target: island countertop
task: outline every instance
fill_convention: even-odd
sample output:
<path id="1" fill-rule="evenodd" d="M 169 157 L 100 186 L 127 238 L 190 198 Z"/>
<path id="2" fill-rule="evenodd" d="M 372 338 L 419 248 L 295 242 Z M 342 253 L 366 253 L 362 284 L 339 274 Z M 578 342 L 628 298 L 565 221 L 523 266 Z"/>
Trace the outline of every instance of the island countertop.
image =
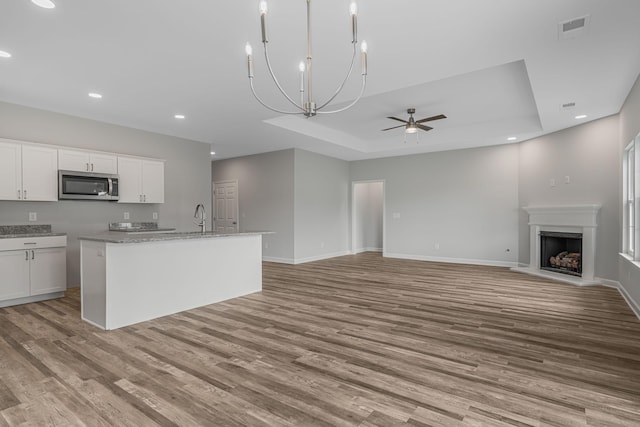
<path id="1" fill-rule="evenodd" d="M 209 231 L 203 233 L 199 231 L 189 231 L 185 232 L 179 231 L 174 231 L 170 232 L 131 232 L 127 233 L 117 232 L 107 232 L 95 235 L 83 236 L 78 237 L 79 240 L 83 240 L 110 243 L 126 244 L 133 243 L 141 243 L 180 240 L 203 239 L 240 236 L 247 236 L 271 234 L 275 232 L 267 231 L 258 231 L 231 233 L 220 233 Z"/>

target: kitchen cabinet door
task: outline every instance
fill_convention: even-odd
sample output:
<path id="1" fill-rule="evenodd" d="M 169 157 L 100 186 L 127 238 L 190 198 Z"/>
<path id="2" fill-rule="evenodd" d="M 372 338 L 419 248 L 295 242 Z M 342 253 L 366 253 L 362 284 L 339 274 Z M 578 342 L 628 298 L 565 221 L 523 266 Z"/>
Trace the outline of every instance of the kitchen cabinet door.
<path id="1" fill-rule="evenodd" d="M 22 193 L 22 151 L 21 144 L 9 142 L 0 142 L 0 200 L 20 200 Z"/>
<path id="2" fill-rule="evenodd" d="M 22 145 L 22 186 L 23 190 L 22 199 L 33 201 L 58 201 L 58 181 L 57 177 L 58 161 L 58 149 L 40 146 Z"/>
<path id="3" fill-rule="evenodd" d="M 114 174 L 118 174 L 118 165 L 117 156 L 112 154 L 104 153 L 90 153 L 90 171 L 92 172 Z"/>
<path id="4" fill-rule="evenodd" d="M 143 202 L 148 203 L 164 203 L 164 162 L 160 161 L 142 160 L 142 186 Z"/>
<path id="5" fill-rule="evenodd" d="M 0 251 L 0 272 L 2 272 L 2 278 L 0 281 L 0 300 L 4 300 L 24 297 L 29 296 L 29 257 L 30 251 L 26 250 L 17 250 L 15 251 Z"/>
<path id="6" fill-rule="evenodd" d="M 66 281 L 66 248 L 62 247 L 56 248 L 49 248 L 29 250 L 30 264 L 30 295 L 37 295 L 55 292 L 65 291 L 67 286 Z"/>
<path id="7" fill-rule="evenodd" d="M 107 153 L 60 149 L 58 152 L 58 159 L 59 169 L 86 172 L 117 174 L 117 155 Z"/>
<path id="8" fill-rule="evenodd" d="M 119 199 L 119 203 L 142 203 L 142 164 L 140 159 L 136 158 L 118 156 L 118 160 L 119 183 L 118 181 Z"/>

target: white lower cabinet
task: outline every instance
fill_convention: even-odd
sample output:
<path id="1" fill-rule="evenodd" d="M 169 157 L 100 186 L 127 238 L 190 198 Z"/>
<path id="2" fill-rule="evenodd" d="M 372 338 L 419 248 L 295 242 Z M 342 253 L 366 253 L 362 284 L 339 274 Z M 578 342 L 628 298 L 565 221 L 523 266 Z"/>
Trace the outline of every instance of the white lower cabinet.
<path id="1" fill-rule="evenodd" d="M 2 273 L 2 281 L 0 287 L 0 300 L 6 300 L 25 297 L 30 295 L 29 274 L 29 252 L 26 250 L 21 250 L 17 251 L 0 251 L 0 270 Z"/>
<path id="2" fill-rule="evenodd" d="M 66 236 L 57 236 L 53 237 L 4 239 L 0 247 L 0 270 L 2 274 L 0 281 L 0 307 L 58 297 L 66 290 Z"/>

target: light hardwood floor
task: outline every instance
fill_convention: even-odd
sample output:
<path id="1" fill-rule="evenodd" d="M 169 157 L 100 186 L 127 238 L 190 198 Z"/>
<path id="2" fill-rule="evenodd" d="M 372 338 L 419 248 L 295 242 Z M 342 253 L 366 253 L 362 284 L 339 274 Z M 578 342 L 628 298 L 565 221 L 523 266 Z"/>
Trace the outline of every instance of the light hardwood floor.
<path id="1" fill-rule="evenodd" d="M 499 268 L 388 259 L 369 253 L 294 266 L 264 263 L 264 292 L 108 332 L 101 331 L 79 320 L 79 294 L 72 289 L 64 299 L 0 309 L 0 425 L 226 426 L 255 425 L 292 426 L 427 426 L 640 426 L 640 324 L 616 290 L 599 286 L 582 288 L 538 279 Z"/>

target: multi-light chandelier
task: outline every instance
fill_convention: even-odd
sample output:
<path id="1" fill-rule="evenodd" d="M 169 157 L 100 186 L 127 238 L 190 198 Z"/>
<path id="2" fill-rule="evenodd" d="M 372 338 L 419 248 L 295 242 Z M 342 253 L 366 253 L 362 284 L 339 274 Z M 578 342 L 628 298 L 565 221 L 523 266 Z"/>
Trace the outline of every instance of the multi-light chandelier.
<path id="1" fill-rule="evenodd" d="M 248 73 L 251 90 L 257 101 L 265 107 L 273 111 L 284 114 L 302 114 L 307 117 L 311 117 L 317 114 L 329 114 L 344 111 L 356 104 L 363 94 L 366 86 L 367 66 L 367 42 L 363 40 L 360 47 L 361 51 L 361 65 L 362 85 L 359 95 L 355 100 L 345 107 L 334 110 L 323 111 L 335 98 L 342 90 L 353 70 L 357 51 L 357 7 L 355 3 L 351 3 L 350 8 L 353 54 L 350 66 L 347 75 L 330 98 L 322 104 L 315 104 L 313 96 L 312 73 L 311 18 L 311 0 L 306 0 L 307 16 L 307 53 L 306 62 L 302 61 L 299 66 L 300 76 L 300 102 L 298 103 L 291 98 L 281 86 L 272 69 L 268 52 L 267 15 L 267 1 L 262 0 L 259 5 L 262 40 L 267 68 L 277 88 L 288 101 L 296 107 L 295 111 L 286 111 L 269 106 L 258 96 L 255 90 L 253 80 L 254 75 L 253 70 L 252 47 L 248 42 L 246 46 Z"/>

